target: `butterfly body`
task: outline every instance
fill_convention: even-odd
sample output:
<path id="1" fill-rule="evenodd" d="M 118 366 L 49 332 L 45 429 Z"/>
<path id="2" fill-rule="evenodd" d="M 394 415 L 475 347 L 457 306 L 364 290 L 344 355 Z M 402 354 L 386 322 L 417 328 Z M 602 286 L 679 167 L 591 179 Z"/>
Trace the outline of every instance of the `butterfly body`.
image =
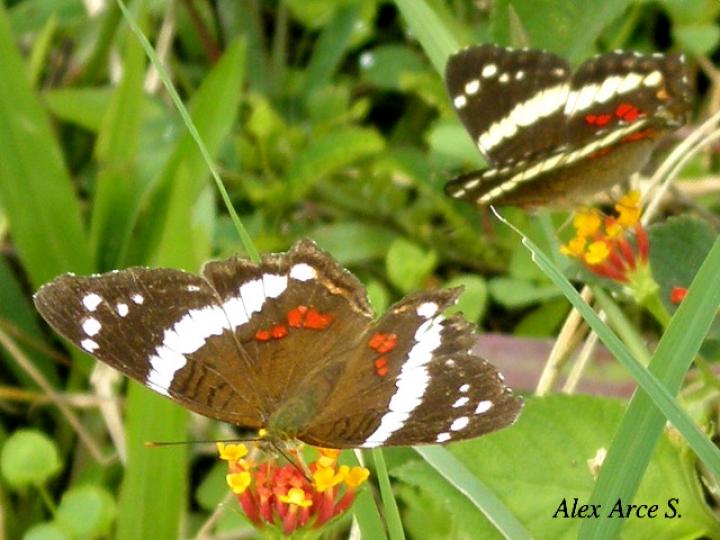
<path id="1" fill-rule="evenodd" d="M 488 168 L 462 175 L 446 184 L 446 191 L 451 196 L 480 204 L 515 204 L 523 206 L 556 205 L 565 201 L 574 204 L 586 202 L 587 196 L 623 181 L 646 164 L 657 141 L 668 132 L 685 123 L 690 106 L 689 89 L 682 55 L 644 54 L 617 51 L 597 56 L 586 61 L 573 73 L 565 60 L 549 52 L 529 49 L 517 50 L 487 44 L 464 49 L 449 59 L 446 70 L 448 91 L 456 112 L 489 164 Z"/>
<path id="2" fill-rule="evenodd" d="M 459 290 L 416 293 L 399 302 L 376 321 L 362 284 L 310 241 L 300 241 L 287 253 L 266 255 L 260 264 L 237 258 L 207 264 L 200 275 L 169 269 L 134 268 L 90 277 L 63 275 L 36 292 L 35 303 L 42 316 L 61 334 L 88 353 L 194 412 L 249 429 L 267 431 L 269 440 L 297 439 L 330 449 L 432 443 L 473 437 L 511 424 L 520 412 L 521 402 L 511 394 L 494 367 L 471 351 L 475 338 L 470 325 L 457 315 L 446 319 L 441 313 L 456 300 Z"/>

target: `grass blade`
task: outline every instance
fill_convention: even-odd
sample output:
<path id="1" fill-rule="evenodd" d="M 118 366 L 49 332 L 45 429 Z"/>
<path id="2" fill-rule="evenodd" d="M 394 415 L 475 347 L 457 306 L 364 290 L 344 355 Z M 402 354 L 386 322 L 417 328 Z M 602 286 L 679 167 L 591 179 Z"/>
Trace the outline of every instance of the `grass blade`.
<path id="1" fill-rule="evenodd" d="M 89 243 L 81 222 L 82 213 L 71 180 L 47 117 L 30 86 L 24 64 L 14 44 L 14 40 L 4 7 L 0 6 L 0 116 L 3 120 L 0 125 L 0 201 L 9 219 L 14 244 L 34 286 L 38 286 L 64 272 L 91 273 L 93 266 Z"/>

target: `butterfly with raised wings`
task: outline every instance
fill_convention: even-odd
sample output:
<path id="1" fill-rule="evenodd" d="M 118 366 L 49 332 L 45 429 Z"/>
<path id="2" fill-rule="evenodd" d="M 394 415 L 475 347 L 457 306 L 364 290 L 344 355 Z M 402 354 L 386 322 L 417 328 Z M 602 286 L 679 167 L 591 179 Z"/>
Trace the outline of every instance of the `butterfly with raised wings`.
<path id="1" fill-rule="evenodd" d="M 690 94 L 684 58 L 681 54 L 641 54 L 636 52 L 616 51 L 595 56 L 586 61 L 573 73 L 565 60 L 545 50 L 504 48 L 489 43 L 467 48 L 450 57 L 446 67 L 446 83 L 453 107 L 475 143 L 489 164 L 487 168 L 461 175 L 445 185 L 449 196 L 482 205 L 507 204 L 532 207 L 585 203 L 588 196 L 623 181 L 646 164 L 658 140 L 664 135 L 685 123 L 690 109 Z"/>
<path id="2" fill-rule="evenodd" d="M 267 430 L 269 440 L 298 439 L 309 444 L 330 448 L 344 448 L 439 443 L 475 437 L 513 424 L 522 407 L 493 366 L 472 351 L 476 340 L 473 327 L 458 315 L 446 317 L 441 313 L 457 300 L 460 290 L 439 290 L 412 294 L 392 306 L 379 320 L 375 320 L 362 283 L 310 240 L 297 242 L 289 252 L 265 255 L 259 264 L 236 258 L 208 263 L 200 275 L 172 269 L 133 268 L 89 277 L 62 275 L 40 289 L 34 297 L 37 310 L 53 328 L 84 351 L 194 412 L 248 429 Z"/>

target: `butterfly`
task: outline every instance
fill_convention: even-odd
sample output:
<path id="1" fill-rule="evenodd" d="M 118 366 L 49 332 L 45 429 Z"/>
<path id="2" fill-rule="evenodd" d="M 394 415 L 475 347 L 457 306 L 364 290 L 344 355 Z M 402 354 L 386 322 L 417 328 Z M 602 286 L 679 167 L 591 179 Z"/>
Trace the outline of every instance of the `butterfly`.
<path id="1" fill-rule="evenodd" d="M 298 440 L 327 449 L 441 443 L 474 437 L 511 425 L 522 409 L 522 401 L 513 395 L 496 368 L 472 351 L 476 338 L 472 326 L 458 315 L 446 317 L 442 313 L 457 300 L 460 289 L 419 292 L 400 300 L 376 321 L 361 282 L 311 241 L 301 240 L 287 252 L 264 255 L 260 264 L 239 258 L 207 263 L 199 275 L 173 269 L 132 268 L 88 277 L 65 274 L 40 288 L 33 299 L 40 314 L 56 331 L 89 354 L 196 413 L 253 430 L 266 430 L 269 440 Z"/>
<path id="2" fill-rule="evenodd" d="M 690 93 L 683 55 L 656 53 L 646 56 L 635 52 L 616 51 L 589 58 L 573 73 L 565 60 L 545 50 L 504 48 L 489 43 L 467 48 L 450 57 L 446 67 L 447 88 L 454 108 L 475 143 L 489 164 L 487 168 L 465 174 L 448 182 L 445 189 L 450 196 L 483 205 L 504 204 L 527 206 L 582 204 L 588 196 L 623 181 L 646 164 L 658 140 L 669 131 L 685 124 L 690 106 Z"/>

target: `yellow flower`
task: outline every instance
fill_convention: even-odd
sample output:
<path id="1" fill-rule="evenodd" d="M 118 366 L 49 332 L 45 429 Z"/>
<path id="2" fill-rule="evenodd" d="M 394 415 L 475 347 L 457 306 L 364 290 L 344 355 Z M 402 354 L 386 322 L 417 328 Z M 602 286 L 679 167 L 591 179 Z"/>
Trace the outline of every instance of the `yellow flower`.
<path id="1" fill-rule="evenodd" d="M 345 482 L 348 487 L 352 488 L 356 488 L 367 480 L 369 476 L 369 469 L 362 467 L 356 466 L 351 469 L 347 473 L 345 477 Z"/>
<path id="2" fill-rule="evenodd" d="M 237 462 L 247 455 L 248 453 L 247 447 L 243 444 L 239 444 L 233 443 L 229 444 L 225 444 L 221 442 L 217 442 L 216 445 L 221 459 L 231 462 Z"/>
<path id="3" fill-rule="evenodd" d="M 579 212 L 576 215 L 573 222 L 577 237 L 586 238 L 596 233 L 600 229 L 601 223 L 601 219 L 599 213 L 594 209 L 587 209 Z"/>
<path id="4" fill-rule="evenodd" d="M 320 467 L 313 474 L 313 480 L 315 488 L 318 492 L 323 492 L 341 482 L 345 478 L 341 468 L 341 472 L 337 473 L 333 468 Z"/>
<path id="5" fill-rule="evenodd" d="M 606 242 L 601 240 L 593 242 L 589 245 L 585 257 L 585 262 L 590 265 L 596 265 L 601 263 L 607 259 L 610 254 L 609 248 Z"/>
<path id="6" fill-rule="evenodd" d="M 300 488 L 291 488 L 286 495 L 281 495 L 279 498 L 280 502 L 288 504 L 293 504 L 304 508 L 312 505 L 312 500 L 307 498 L 304 490 Z"/>
<path id="7" fill-rule="evenodd" d="M 233 493 L 240 494 L 244 492 L 250 484 L 251 480 L 251 476 L 249 472 L 245 471 L 232 473 L 226 475 L 226 479 L 228 486 L 232 489 Z"/>
<path id="8" fill-rule="evenodd" d="M 340 452 L 341 451 L 336 449 L 318 448 L 321 455 L 317 462 L 319 467 L 327 468 L 334 466 L 336 462 Z"/>
<path id="9" fill-rule="evenodd" d="M 623 227 L 616 218 L 607 218 L 605 224 L 605 229 L 607 238 L 611 239 L 615 238 L 620 235 L 623 231 Z"/>
<path id="10" fill-rule="evenodd" d="M 575 257 L 580 257 L 584 252 L 585 247 L 586 243 L 586 238 L 578 235 L 571 240 L 566 244 L 562 245 L 560 249 L 562 253 L 568 256 Z"/>
<path id="11" fill-rule="evenodd" d="M 615 206 L 615 209 L 618 213 L 618 222 L 622 227 L 627 228 L 636 224 L 639 220 L 641 212 L 640 197 L 639 191 L 633 190 L 624 195 Z"/>

